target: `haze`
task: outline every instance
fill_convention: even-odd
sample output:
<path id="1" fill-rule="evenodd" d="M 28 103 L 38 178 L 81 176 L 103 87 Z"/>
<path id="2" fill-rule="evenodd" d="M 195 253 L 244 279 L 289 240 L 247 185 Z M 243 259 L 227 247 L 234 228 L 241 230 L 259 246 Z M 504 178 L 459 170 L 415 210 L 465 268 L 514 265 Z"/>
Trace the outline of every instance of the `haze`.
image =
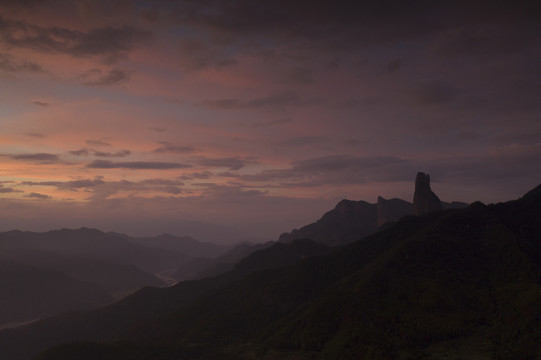
<path id="1" fill-rule="evenodd" d="M 344 1 L 185 1 L 30 1 L 0 2 L 0 230 L 41 230 L 85 226 L 143 236 L 166 232 L 220 242 L 242 239 L 276 239 L 280 233 L 316 220 L 342 198 L 375 202 L 377 196 L 413 199 L 412 183 L 418 170 L 431 174 L 432 187 L 444 201 L 495 202 L 513 200 L 538 184 L 541 177 L 541 81 L 539 67 L 541 48 L 539 5 L 529 7 L 489 2 L 458 2 Z"/>

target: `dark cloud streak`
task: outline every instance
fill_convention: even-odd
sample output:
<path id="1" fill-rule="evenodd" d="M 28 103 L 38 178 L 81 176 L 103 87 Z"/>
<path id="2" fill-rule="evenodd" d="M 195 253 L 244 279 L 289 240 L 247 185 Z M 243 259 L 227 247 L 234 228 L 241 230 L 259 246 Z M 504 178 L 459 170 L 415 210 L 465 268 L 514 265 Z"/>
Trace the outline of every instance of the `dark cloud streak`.
<path id="1" fill-rule="evenodd" d="M 154 152 L 159 153 L 175 153 L 179 154 L 190 153 L 194 152 L 195 150 L 193 147 L 189 146 L 175 145 L 168 142 L 161 142 L 162 146 L 159 147 L 154 150 Z"/>
<path id="2" fill-rule="evenodd" d="M 47 72 L 38 64 L 33 62 L 25 61 L 19 61 L 14 58 L 10 54 L 4 53 L 0 53 L 0 71 L 11 73 L 33 73 L 42 74 Z"/>
<path id="3" fill-rule="evenodd" d="M 114 153 L 106 152 L 95 151 L 94 154 L 95 156 L 100 157 L 125 157 L 131 154 L 131 151 L 127 150 L 121 150 Z"/>
<path id="4" fill-rule="evenodd" d="M 384 182 L 411 181 L 415 174 L 422 169 L 432 174 L 436 181 L 440 178 L 449 179 L 469 179 L 472 183 L 519 178 L 541 178 L 541 170 L 526 165 L 541 163 L 541 156 L 540 145 L 536 145 L 525 146 L 497 154 L 457 157 L 437 157 L 430 159 L 420 160 L 391 157 L 359 157 L 348 155 L 337 155 L 310 159 L 294 162 L 287 169 L 266 170 L 254 175 L 244 175 L 232 174 L 238 181 L 274 183 L 278 181 L 282 187 L 296 187 L 359 184 L 370 182 Z"/>
<path id="5" fill-rule="evenodd" d="M 204 166 L 217 167 L 226 167 L 231 169 L 229 170 L 238 170 L 244 167 L 248 163 L 253 163 L 253 160 L 249 160 L 243 159 L 239 157 L 230 157 L 228 158 L 209 158 L 198 160 L 197 164 Z"/>
<path id="6" fill-rule="evenodd" d="M 141 161 L 127 162 L 114 162 L 103 160 L 96 160 L 86 165 L 87 168 L 104 169 L 127 169 L 140 170 L 147 169 L 158 170 L 179 169 L 188 168 L 192 165 L 185 164 L 166 162 Z"/>
<path id="7" fill-rule="evenodd" d="M 254 175 L 244 175 L 237 177 L 243 181 L 256 181 L 271 182 L 280 181 L 283 187 L 312 186 L 364 183 L 375 180 L 384 181 L 395 181 L 409 179 L 409 173 L 415 173 L 415 163 L 409 160 L 392 157 L 358 157 L 350 155 L 334 155 L 293 162 L 288 169 L 266 170 Z"/>
<path id="8" fill-rule="evenodd" d="M 30 186 L 51 186 L 56 187 L 60 189 L 65 189 L 74 190 L 82 188 L 87 188 L 96 186 L 104 184 L 103 177 L 98 176 L 93 179 L 89 179 L 73 180 L 65 182 L 61 181 L 47 181 L 41 182 L 29 181 L 25 181 L 21 182 L 21 185 Z"/>
<path id="9" fill-rule="evenodd" d="M 89 145 L 94 146 L 111 146 L 111 144 L 102 140 L 88 140 L 85 142 Z"/>
<path id="10" fill-rule="evenodd" d="M 87 149 L 81 149 L 77 150 L 70 151 L 68 152 L 72 155 L 79 156 L 88 156 L 89 154 L 89 150 Z"/>
<path id="11" fill-rule="evenodd" d="M 38 106 L 47 108 L 51 106 L 51 104 L 49 102 L 41 100 L 32 100 L 31 103 Z"/>
<path id="12" fill-rule="evenodd" d="M 113 153 L 111 152 L 105 152 L 87 149 L 83 148 L 78 150 L 70 151 L 68 152 L 72 155 L 79 156 L 87 156 L 92 155 L 98 157 L 125 157 L 131 154 L 131 151 L 127 150 L 121 150 Z"/>
<path id="13" fill-rule="evenodd" d="M 208 100 L 202 102 L 200 106 L 215 110 L 235 110 L 252 109 L 272 107 L 297 106 L 305 103 L 296 92 L 290 91 L 270 95 L 265 97 L 257 98 L 248 101 L 244 101 L 237 99 L 230 99 Z"/>
<path id="14" fill-rule="evenodd" d="M 42 27 L 23 21 L 10 19 L 0 16 L 0 43 L 7 47 L 31 49 L 40 52 L 57 53 L 66 54 L 77 58 L 91 56 L 100 56 L 110 61 L 114 61 L 127 55 L 134 45 L 150 37 L 150 32 L 129 26 L 118 28 L 110 27 L 94 28 L 85 32 L 61 27 Z"/>
<path id="15" fill-rule="evenodd" d="M 49 196 L 44 194 L 32 192 L 24 196 L 26 198 L 31 198 L 44 200 L 53 199 Z"/>
<path id="16" fill-rule="evenodd" d="M 88 80 L 84 82 L 84 85 L 91 86 L 107 86 L 114 85 L 126 82 L 130 80 L 132 72 L 126 71 L 119 69 L 111 69 L 106 73 L 104 74 L 99 70 L 92 72 L 87 73 L 82 75 L 81 78 L 85 79 L 92 78 L 92 80 Z M 93 74 L 98 74 L 98 76 L 93 76 Z"/>
<path id="17" fill-rule="evenodd" d="M 46 136 L 44 134 L 40 133 L 33 132 L 31 133 L 26 133 L 25 135 L 30 137 L 37 138 L 45 138 Z"/>
<path id="18" fill-rule="evenodd" d="M 338 3 L 332 0 L 296 1 L 279 0 L 271 2 L 254 2 L 250 0 L 238 0 L 233 3 L 220 1 L 209 1 L 201 2 L 196 5 L 190 1 L 180 1 L 178 11 L 171 16 L 176 17 L 179 24 L 188 24 L 219 33 L 241 35 L 249 34 L 273 36 L 282 40 L 295 37 L 313 38 L 317 36 L 320 41 L 338 36 L 344 36 L 362 41 L 402 39 L 429 33 L 451 27 L 458 23 L 464 25 L 481 22 L 492 22 L 501 23 L 538 19 L 540 6 L 532 2 L 518 5 L 508 2 L 468 1 L 438 2 L 419 0 L 405 2 L 397 0 L 367 1 L 346 0 Z"/>
<path id="19" fill-rule="evenodd" d="M 9 193 L 16 192 L 18 191 L 12 188 L 0 186 L 0 193 Z"/>
<path id="20" fill-rule="evenodd" d="M 35 153 L 33 154 L 23 154 L 11 155 L 10 157 L 15 160 L 34 161 L 47 163 L 51 163 L 60 161 L 59 157 L 58 156 L 54 154 L 42 153 Z"/>

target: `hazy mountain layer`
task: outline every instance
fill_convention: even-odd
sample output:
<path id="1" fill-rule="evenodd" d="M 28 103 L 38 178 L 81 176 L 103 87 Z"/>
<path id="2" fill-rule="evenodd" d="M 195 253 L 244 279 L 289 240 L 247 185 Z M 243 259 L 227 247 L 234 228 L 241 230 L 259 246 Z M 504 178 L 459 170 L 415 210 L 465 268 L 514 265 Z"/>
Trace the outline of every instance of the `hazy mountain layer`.
<path id="1" fill-rule="evenodd" d="M 145 286 L 164 286 L 164 283 L 154 275 L 143 271 L 133 265 L 129 265 L 110 263 L 78 256 L 58 254 L 45 251 L 38 251 L 27 250 L 3 254 L 3 257 L 13 259 L 24 264 L 28 264 L 41 269 L 53 271 L 61 272 L 75 279 L 95 284 L 106 290 L 115 297 L 126 295 L 139 289 Z"/>
<path id="2" fill-rule="evenodd" d="M 19 263 L 7 261 L 0 261 L 0 327 L 4 326 L 9 323 L 29 321 L 58 314 L 63 311 L 74 310 L 84 310 L 102 306 L 113 301 L 109 293 L 96 285 L 71 278 L 60 272 L 48 271 Z"/>
<path id="3" fill-rule="evenodd" d="M 64 229 L 41 233 L 14 231 L 0 233 L 0 252 L 5 253 L 24 250 L 42 251 L 69 256 L 77 256 L 104 262 L 131 265 L 147 272 L 154 273 L 175 268 L 181 261 L 185 261 L 190 257 L 186 255 L 166 250 L 146 247 L 138 244 L 134 244 L 122 236 L 104 233 L 94 229 L 81 228 L 76 230 Z"/>
<path id="4" fill-rule="evenodd" d="M 203 257 L 214 258 L 223 254 L 231 248 L 231 246 L 222 245 L 206 242 L 200 242 L 188 236 L 177 236 L 169 234 L 164 234 L 154 237 L 130 237 L 122 235 L 131 242 L 148 247 L 172 251 L 193 257 Z"/>
<path id="5" fill-rule="evenodd" d="M 213 277 L 226 272 L 232 270 L 239 261 L 256 251 L 267 248 L 273 245 L 273 241 L 260 244 L 248 243 L 242 243 L 232 248 L 222 255 L 212 259 L 208 258 L 195 258 L 178 266 L 175 272 L 170 275 L 179 281 L 186 280 L 201 279 L 209 277 Z"/>

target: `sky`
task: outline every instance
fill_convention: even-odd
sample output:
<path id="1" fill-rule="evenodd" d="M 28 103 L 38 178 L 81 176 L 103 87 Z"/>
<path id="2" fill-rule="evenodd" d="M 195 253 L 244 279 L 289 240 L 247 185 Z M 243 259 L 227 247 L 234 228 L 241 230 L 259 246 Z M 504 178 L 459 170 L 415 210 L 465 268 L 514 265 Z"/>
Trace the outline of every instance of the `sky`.
<path id="1" fill-rule="evenodd" d="M 517 198 L 541 183 L 541 6 L 532 2 L 466 1 L 376 1 L 282 0 L 76 1 L 70 0 L 0 1 L 0 232 L 15 229 L 38 231 L 85 226 L 143 236 L 169 233 L 218 242 L 276 240 L 279 234 L 315 221 L 343 198 L 376 202 L 377 197 L 412 199 L 416 172 L 430 173 L 432 188 L 442 200 L 494 203 Z"/>

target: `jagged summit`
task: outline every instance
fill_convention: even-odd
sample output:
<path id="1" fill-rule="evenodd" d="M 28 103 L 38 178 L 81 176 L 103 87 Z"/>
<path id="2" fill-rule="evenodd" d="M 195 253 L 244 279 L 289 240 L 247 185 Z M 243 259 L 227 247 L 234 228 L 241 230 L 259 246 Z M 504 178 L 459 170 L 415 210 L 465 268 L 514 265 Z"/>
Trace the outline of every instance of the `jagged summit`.
<path id="1" fill-rule="evenodd" d="M 466 208 L 468 204 L 460 202 L 442 202 L 430 187 L 430 176 L 420 171 L 416 178 L 415 186 L 414 203 L 396 198 L 388 199 L 378 196 L 377 203 L 372 204 L 365 201 L 341 200 L 334 209 L 324 214 L 322 218 L 313 223 L 280 235 L 279 242 L 290 242 L 296 239 L 308 238 L 318 242 L 333 246 L 347 244 L 355 241 L 378 230 L 382 226 L 387 223 L 396 221 L 407 215 L 420 215 L 430 212 L 445 209 L 452 209 Z"/>
<path id="2" fill-rule="evenodd" d="M 440 200 L 436 194 L 431 190 L 430 183 L 430 175 L 422 172 L 418 172 L 416 177 L 415 186 L 415 191 L 413 201 L 413 211 L 414 215 L 422 215 L 434 211 L 442 210 L 442 204 Z"/>

